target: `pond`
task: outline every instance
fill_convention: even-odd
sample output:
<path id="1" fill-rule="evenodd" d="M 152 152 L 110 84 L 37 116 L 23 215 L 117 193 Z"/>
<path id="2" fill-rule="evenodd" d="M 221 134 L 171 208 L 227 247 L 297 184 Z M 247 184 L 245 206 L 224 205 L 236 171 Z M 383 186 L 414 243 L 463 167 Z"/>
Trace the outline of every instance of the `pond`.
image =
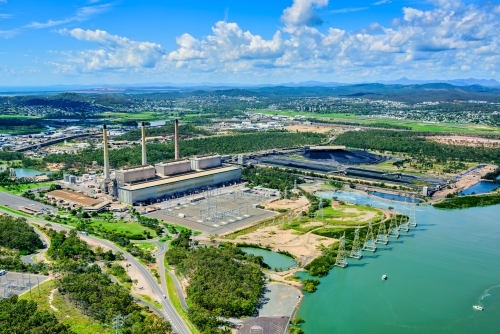
<path id="1" fill-rule="evenodd" d="M 26 168 L 14 168 L 15 174 L 16 172 L 16 177 L 20 178 L 25 177 L 32 177 L 44 174 L 50 175 L 51 174 L 50 172 L 40 171 L 32 169 Z"/>
<path id="2" fill-rule="evenodd" d="M 274 270 L 276 268 L 283 270 L 292 268 L 296 266 L 296 262 L 291 257 L 278 253 L 268 250 L 258 248 L 248 247 L 240 247 L 245 253 L 252 254 L 256 256 L 262 256 L 266 264 L 270 266 L 270 268 Z"/>
<path id="3" fill-rule="evenodd" d="M 482 181 L 470 187 L 463 190 L 458 194 L 461 195 L 482 194 L 483 194 L 491 192 L 499 186 L 499 184 L 497 183 L 485 181 Z"/>

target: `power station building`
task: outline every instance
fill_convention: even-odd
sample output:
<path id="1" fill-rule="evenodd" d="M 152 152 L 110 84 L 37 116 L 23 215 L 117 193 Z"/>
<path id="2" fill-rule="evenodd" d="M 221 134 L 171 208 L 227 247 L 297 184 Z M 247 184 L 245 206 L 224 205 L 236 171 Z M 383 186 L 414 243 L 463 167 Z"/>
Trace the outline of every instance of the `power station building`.
<path id="1" fill-rule="evenodd" d="M 104 184 L 112 184 L 113 193 L 117 195 L 120 201 L 131 205 L 142 202 L 165 198 L 174 194 L 206 187 L 230 183 L 241 179 L 241 168 L 231 166 L 224 166 L 220 155 L 212 155 L 196 156 L 189 159 L 180 159 L 180 155 L 178 143 L 178 121 L 175 120 L 175 160 L 151 165 L 147 164 L 145 138 L 145 127 L 142 123 L 142 165 L 115 171 L 115 180 L 109 179 L 109 165 L 107 147 L 107 135 L 105 126 L 103 131 L 105 150 L 105 175 L 108 179 Z"/>

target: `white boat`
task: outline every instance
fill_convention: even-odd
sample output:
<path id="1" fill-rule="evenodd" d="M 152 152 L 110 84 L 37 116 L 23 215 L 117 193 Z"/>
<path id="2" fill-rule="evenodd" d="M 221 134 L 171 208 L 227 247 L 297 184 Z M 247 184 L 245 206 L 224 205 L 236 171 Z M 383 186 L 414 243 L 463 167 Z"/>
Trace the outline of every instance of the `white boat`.
<path id="1" fill-rule="evenodd" d="M 387 275 L 384 274 L 382 277 L 382 280 L 387 280 Z"/>
<path id="2" fill-rule="evenodd" d="M 473 305 L 473 308 L 476 310 L 482 311 L 484 308 L 482 306 L 478 305 Z"/>

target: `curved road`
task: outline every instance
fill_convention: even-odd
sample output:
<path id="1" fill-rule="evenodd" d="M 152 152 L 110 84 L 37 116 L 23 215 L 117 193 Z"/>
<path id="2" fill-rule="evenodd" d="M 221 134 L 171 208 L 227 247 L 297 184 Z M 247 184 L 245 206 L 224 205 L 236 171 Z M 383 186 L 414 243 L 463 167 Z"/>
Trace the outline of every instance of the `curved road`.
<path id="1" fill-rule="evenodd" d="M 143 265 L 130 254 L 117 247 L 111 242 L 91 236 L 85 236 L 83 237 L 88 238 L 115 251 L 120 252 L 122 256 L 136 266 L 147 281 L 158 298 L 163 308 L 163 311 L 166 319 L 170 321 L 174 329 L 174 333 L 183 334 L 189 334 L 191 333 L 181 318 L 177 313 L 170 301 L 163 297 L 164 293 L 157 283 L 155 279 Z M 29 219 L 42 225 L 51 224 L 54 230 L 63 230 L 67 231 L 72 229 L 71 228 L 36 218 L 31 218 Z M 23 217 L 7 211 L 1 210 L 0 211 L 16 217 Z M 163 256 L 166 250 L 165 246 L 162 252 Z"/>

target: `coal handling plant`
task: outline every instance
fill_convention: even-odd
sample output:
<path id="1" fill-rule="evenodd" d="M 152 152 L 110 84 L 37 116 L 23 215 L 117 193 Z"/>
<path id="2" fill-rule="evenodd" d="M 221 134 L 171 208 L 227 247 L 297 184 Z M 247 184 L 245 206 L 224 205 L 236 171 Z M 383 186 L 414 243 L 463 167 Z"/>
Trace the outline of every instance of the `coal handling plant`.
<path id="1" fill-rule="evenodd" d="M 386 160 L 386 157 L 374 154 L 361 150 L 347 150 L 345 146 L 305 146 L 303 156 L 306 158 L 317 161 L 334 162 L 341 164 L 349 165 L 370 164 L 377 164 Z"/>
<path id="2" fill-rule="evenodd" d="M 147 163 L 146 150 L 145 124 L 142 122 L 142 164 L 138 166 L 123 168 L 114 172 L 114 177 L 111 176 L 109 168 L 108 143 L 106 124 L 103 128 L 104 150 L 104 177 L 101 187 L 103 191 L 117 197 L 121 202 L 132 205 L 140 203 L 149 202 L 165 199 L 170 196 L 183 192 L 240 181 L 242 173 L 241 168 L 233 166 L 224 166 L 220 155 L 215 154 L 191 157 L 187 159 L 180 158 L 178 130 L 178 122 L 176 118 L 174 141 L 176 159 L 151 165 Z"/>

